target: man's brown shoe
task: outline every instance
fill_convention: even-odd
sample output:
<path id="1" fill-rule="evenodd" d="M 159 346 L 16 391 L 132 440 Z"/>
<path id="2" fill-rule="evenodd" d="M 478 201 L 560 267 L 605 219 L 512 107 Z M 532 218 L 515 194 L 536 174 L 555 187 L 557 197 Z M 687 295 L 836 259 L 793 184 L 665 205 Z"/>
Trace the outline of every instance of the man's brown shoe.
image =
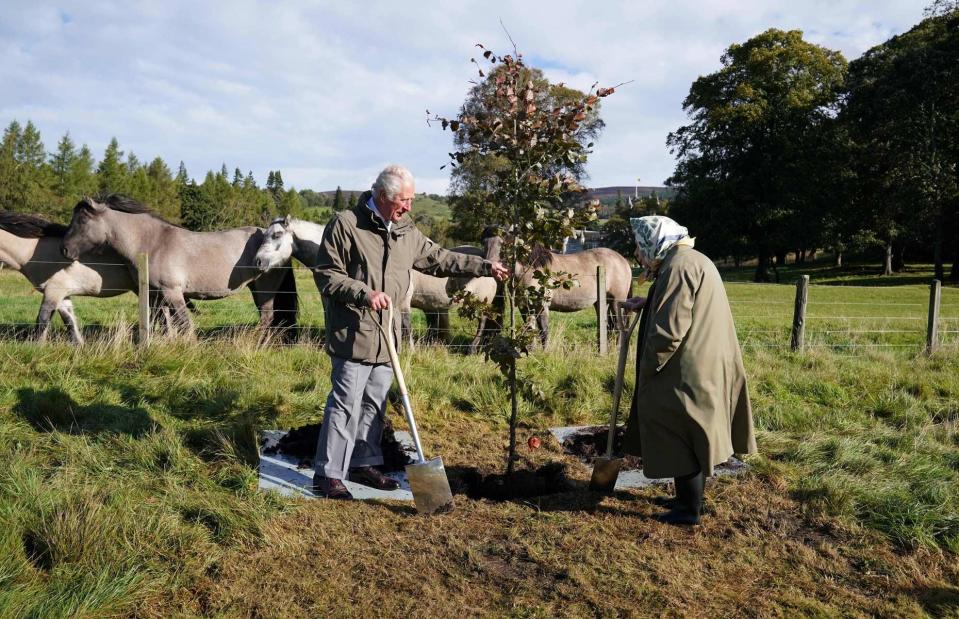
<path id="1" fill-rule="evenodd" d="M 399 482 L 386 476 L 373 466 L 365 466 L 350 469 L 348 479 L 353 482 L 359 483 L 379 490 L 390 491 L 395 490 L 399 488 Z"/>
<path id="2" fill-rule="evenodd" d="M 346 500 L 352 500 L 353 496 L 346 487 L 341 480 L 322 476 L 314 474 L 312 488 L 312 492 L 317 496 L 333 499 Z"/>

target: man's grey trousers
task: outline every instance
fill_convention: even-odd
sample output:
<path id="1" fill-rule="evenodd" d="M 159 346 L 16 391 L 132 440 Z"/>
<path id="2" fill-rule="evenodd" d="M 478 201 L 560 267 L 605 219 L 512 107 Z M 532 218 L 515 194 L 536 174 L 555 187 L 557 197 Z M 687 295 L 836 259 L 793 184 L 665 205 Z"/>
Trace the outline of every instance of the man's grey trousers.
<path id="1" fill-rule="evenodd" d="M 315 474 L 331 478 L 345 480 L 349 468 L 381 465 L 384 461 L 380 444 L 385 420 L 386 398 L 393 379 L 393 371 L 389 364 L 365 364 L 331 356 L 332 362 L 331 382 L 332 388 L 327 400 L 314 462 Z"/>

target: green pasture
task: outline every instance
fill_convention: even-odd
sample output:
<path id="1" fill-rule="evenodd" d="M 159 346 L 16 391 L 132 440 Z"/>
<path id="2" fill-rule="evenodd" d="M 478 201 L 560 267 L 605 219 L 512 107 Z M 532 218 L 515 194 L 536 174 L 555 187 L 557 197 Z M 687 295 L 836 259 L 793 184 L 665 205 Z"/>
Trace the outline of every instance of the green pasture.
<path id="1" fill-rule="evenodd" d="M 840 271 L 819 265 L 804 269 L 791 266 L 783 271 L 782 280 L 793 279 L 787 284 L 754 284 L 743 280 L 744 270 L 728 270 L 723 273 L 741 344 L 746 348 L 788 349 L 794 308 L 796 273 L 810 271 L 811 281 L 807 307 L 806 344 L 808 349 L 827 349 L 840 354 L 861 354 L 869 349 L 911 355 L 925 347 L 931 268 L 918 268 L 899 277 L 909 282 L 886 286 L 889 280 L 873 275 L 863 280 L 873 267 L 858 267 Z M 132 293 L 106 299 L 76 297 L 73 304 L 88 335 L 107 334 L 112 338 L 134 332 L 137 314 L 136 298 Z M 0 333 L 25 335 L 34 322 L 41 298 L 19 274 L 5 270 L 0 271 Z M 230 298 L 198 302 L 194 319 L 201 336 L 256 326 L 257 314 L 250 293 L 245 289 Z M 595 346 L 596 316 L 591 310 L 572 314 L 552 314 L 551 325 L 557 346 Z M 323 313 L 319 295 L 308 270 L 296 268 L 300 312 L 298 319 L 302 338 L 315 340 L 323 335 Z M 940 341 L 944 348 L 959 346 L 959 287 L 945 285 L 941 292 Z M 472 324 L 453 316 L 449 341 L 454 348 L 466 345 L 472 337 Z M 414 331 L 421 335 L 425 329 L 425 318 L 420 310 L 413 310 Z M 64 334 L 58 318 L 54 317 L 55 333 Z M 643 294 L 647 286 L 639 286 L 634 294 Z M 584 279 L 583 285 L 593 285 Z"/>
<path id="2" fill-rule="evenodd" d="M 74 300 L 90 340 L 84 348 L 69 345 L 61 328 L 53 342 L 39 345 L 14 326 L 32 324 L 40 298 L 18 274 L 0 270 L 0 368 L 0 617 L 133 616 L 274 616 L 398 614 L 528 616 L 704 615 L 833 616 L 945 616 L 959 609 L 959 316 L 959 289 L 943 289 L 943 349 L 931 358 L 924 355 L 927 281 L 898 286 L 827 285 L 814 279 L 809 296 L 808 351 L 800 356 L 787 350 L 795 287 L 730 282 L 727 286 L 749 375 L 760 452 L 746 476 L 709 482 L 705 524 L 690 532 L 653 521 L 655 489 L 600 497 L 584 489 L 589 471 L 548 438 L 549 426 L 603 423 L 607 419 L 616 356 L 595 354 L 593 315 L 587 311 L 553 320 L 554 342 L 522 361 L 521 378 L 537 383 L 543 395 L 522 405 L 520 437 L 543 436 L 542 450 L 521 449 L 520 469 L 561 461 L 575 483 L 571 491 L 540 499 L 503 503 L 459 496 L 454 513 L 432 518 L 417 517 L 407 506 L 294 500 L 256 491 L 256 432 L 318 422 L 329 386 L 329 360 L 317 346 L 323 314 L 309 273 L 297 271 L 305 335 L 295 347 L 259 346 L 250 330 L 223 328 L 254 325 L 257 317 L 247 291 L 222 301 L 198 303 L 198 342 L 158 340 L 146 349 L 132 345 L 136 297 Z M 449 470 L 499 471 L 503 465 L 508 400 L 493 365 L 454 349 L 420 345 L 402 358 L 428 452 L 442 455 Z M 453 344 L 467 343 L 471 325 L 455 319 Z M 390 417 L 402 428 L 402 413 L 394 407 Z"/>

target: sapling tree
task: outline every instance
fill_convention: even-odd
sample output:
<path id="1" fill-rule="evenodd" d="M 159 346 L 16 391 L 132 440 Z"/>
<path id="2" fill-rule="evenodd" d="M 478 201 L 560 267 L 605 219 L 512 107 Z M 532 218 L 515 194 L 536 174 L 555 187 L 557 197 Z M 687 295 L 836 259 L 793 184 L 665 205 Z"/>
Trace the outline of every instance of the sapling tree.
<path id="1" fill-rule="evenodd" d="M 475 318 L 482 314 L 504 328 L 484 345 L 487 358 L 497 363 L 510 392 L 509 434 L 506 479 L 510 479 L 516 459 L 516 432 L 519 397 L 535 400 L 538 389 L 530 376 L 517 377 L 518 361 L 529 353 L 535 339 L 535 317 L 544 311 L 554 290 L 561 287 L 570 288 L 578 283 L 567 273 L 554 272 L 531 259 L 535 253 L 558 245 L 578 227 L 595 218 L 598 204 L 581 199 L 586 190 L 578 180 L 593 143 L 586 140 L 595 132 L 599 101 L 614 92 L 614 88 L 591 87 L 586 93 L 558 98 L 549 96 L 550 84 L 536 71 L 527 66 L 521 54 L 497 55 L 480 44 L 483 61 L 474 60 L 480 80 L 456 118 L 427 113 L 428 122 L 452 132 L 458 149 L 449 155 L 451 167 L 468 166 L 486 171 L 479 198 L 470 201 L 474 219 L 496 224 L 501 241 L 499 259 L 513 269 L 503 286 L 503 304 L 484 304 L 466 294 L 461 296 L 461 314 Z M 520 308 L 529 319 L 517 320 L 516 313 Z"/>

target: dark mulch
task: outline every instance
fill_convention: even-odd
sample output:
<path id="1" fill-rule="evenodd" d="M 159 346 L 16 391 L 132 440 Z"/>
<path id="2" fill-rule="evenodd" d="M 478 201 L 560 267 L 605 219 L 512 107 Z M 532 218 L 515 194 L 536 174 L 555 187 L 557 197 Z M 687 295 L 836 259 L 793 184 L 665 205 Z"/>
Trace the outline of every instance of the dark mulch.
<path id="1" fill-rule="evenodd" d="M 471 467 L 448 467 L 447 472 L 453 494 L 464 494 L 472 499 L 488 499 L 498 501 L 528 498 L 571 491 L 574 487 L 566 473 L 566 464 L 553 461 L 536 469 L 516 469 L 509 478 L 502 474 L 482 474 L 478 469 Z"/>
<path id="2" fill-rule="evenodd" d="M 608 435 L 608 426 L 592 426 L 584 428 L 567 438 L 562 444 L 565 451 L 587 464 L 591 464 L 599 456 L 605 456 L 607 447 Z M 625 427 L 617 426 L 614 438 L 613 457 L 623 458 L 621 470 L 642 469 L 642 458 L 623 454 L 623 443 L 625 431 Z"/>
<path id="3" fill-rule="evenodd" d="M 301 468 L 312 468 L 318 440 L 321 424 L 310 424 L 297 428 L 291 428 L 278 442 L 275 446 L 265 448 L 263 452 L 272 455 L 278 453 L 291 457 L 300 459 L 297 465 Z M 380 468 L 385 472 L 401 471 L 412 461 L 403 445 L 396 440 L 392 424 L 387 420 L 383 433 L 381 444 L 384 457 L 384 465 Z"/>

